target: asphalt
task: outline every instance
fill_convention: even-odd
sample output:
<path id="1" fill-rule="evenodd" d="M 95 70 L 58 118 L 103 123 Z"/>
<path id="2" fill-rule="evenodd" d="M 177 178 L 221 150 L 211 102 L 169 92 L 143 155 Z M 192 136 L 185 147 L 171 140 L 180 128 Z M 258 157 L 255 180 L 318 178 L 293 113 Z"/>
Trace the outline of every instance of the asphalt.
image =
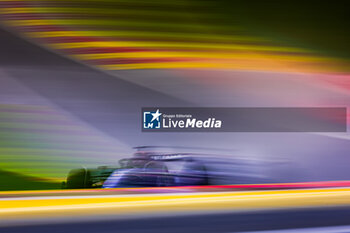
<path id="1" fill-rule="evenodd" d="M 350 224 L 350 207 L 340 207 L 336 208 L 322 208 L 304 209 L 269 211 L 235 213 L 213 214 L 204 214 L 162 217 L 144 217 L 139 219 L 121 220 L 94 221 L 57 224 L 37 225 L 0 228 L 0 232 L 7 233 L 74 233 L 78 232 L 93 233 L 108 233 L 112 232 L 143 233 L 192 233 L 196 232 L 207 233 L 220 233 L 269 230 L 286 229 L 325 227 Z"/>

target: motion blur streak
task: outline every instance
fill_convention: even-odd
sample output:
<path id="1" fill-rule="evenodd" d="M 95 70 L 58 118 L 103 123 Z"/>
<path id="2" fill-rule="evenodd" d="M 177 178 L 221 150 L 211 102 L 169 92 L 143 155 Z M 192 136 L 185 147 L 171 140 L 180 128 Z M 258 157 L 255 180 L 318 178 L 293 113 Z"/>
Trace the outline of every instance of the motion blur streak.
<path id="1" fill-rule="evenodd" d="M 335 188 L 333 189 L 289 190 L 281 191 L 282 190 L 251 192 L 233 192 L 195 193 L 132 195 L 91 196 L 57 197 L 58 196 L 30 198 L 32 197 L 20 198 L 2 198 L 0 201 L 0 209 L 1 223 L 6 223 L 7 220 L 18 220 L 22 218 L 52 217 L 55 218 L 59 217 L 70 218 L 74 216 L 94 216 L 102 214 L 124 215 L 141 213 L 174 212 L 178 212 L 189 211 L 193 212 L 200 211 L 223 211 L 269 209 L 305 207 L 346 206 L 350 204 L 350 188 Z"/>
<path id="2" fill-rule="evenodd" d="M 252 190 L 252 191 L 276 189 L 292 189 L 331 188 L 350 187 L 350 181 L 331 181 L 329 182 L 311 182 L 289 183 L 254 184 L 230 185 L 221 185 L 199 186 L 160 187 L 138 188 L 122 188 L 100 189 L 97 188 L 93 189 L 83 189 L 61 190 L 45 190 L 23 191 L 0 191 L 0 198 L 28 197 L 53 196 L 64 196 L 87 195 L 106 195 L 141 194 L 181 193 L 200 192 L 222 192 L 243 191 Z"/>
<path id="3" fill-rule="evenodd" d="M 91 65 L 108 70 L 135 69 L 162 69 L 185 68 L 218 69 L 226 69 L 301 72 L 329 72 L 343 73 L 349 71 L 349 60 L 318 53 L 310 49 L 284 44 L 275 39 L 262 36 L 258 36 L 243 25 L 235 23 L 225 24 L 225 17 L 217 11 L 218 3 L 214 1 L 199 1 L 191 0 L 166 2 L 162 1 L 125 1 L 121 0 L 91 1 L 76 0 L 72 1 L 54 1 L 29 0 L 23 1 L 0 1 L 0 15 L 9 25 L 25 35 L 61 52 L 70 55 Z"/>
<path id="4" fill-rule="evenodd" d="M 200 106 L 245 107 L 325 107 L 340 106 L 349 107 L 349 88 L 348 61 L 346 57 L 322 51 L 334 46 L 344 52 L 348 45 L 341 44 L 346 23 L 336 17 L 344 15 L 330 10 L 331 15 L 317 13 L 326 12 L 332 7 L 342 12 L 341 3 L 325 5 L 319 1 L 316 9 L 312 3 L 300 5 L 296 3 L 257 1 L 249 6 L 240 0 L 236 8 L 227 6 L 229 1 L 212 1 L 94 0 L 1 1 L 0 6 L 1 25 L 6 27 L 0 30 L 0 132 L 1 181 L 7 184 L 0 186 L 2 190 L 60 188 L 59 182 L 33 182 L 32 177 L 63 179 L 71 169 L 83 166 L 88 168 L 106 164 L 114 167 L 119 159 L 127 157 L 131 154 L 131 147 L 141 145 L 188 146 L 232 149 L 231 157 L 243 157 L 252 162 L 243 166 L 238 165 L 221 173 L 236 172 L 234 183 L 247 183 L 246 179 L 237 176 L 243 170 L 251 177 L 260 178 L 248 183 L 341 180 L 349 180 L 349 133 L 307 134 L 159 134 L 147 135 L 140 132 L 139 121 L 139 111 L 142 106 L 196 107 Z M 285 39 L 264 29 L 264 19 L 254 26 L 248 25 L 246 19 L 283 15 L 273 22 L 289 30 L 285 25 L 297 21 L 298 36 L 312 36 L 317 24 L 323 34 L 317 41 L 326 43 L 317 48 L 294 40 L 292 36 Z M 166 70 L 123 70 L 103 72 L 73 61 L 69 56 L 104 69 L 124 69 L 163 68 Z M 244 9 L 236 14 L 225 11 Z M 201 68 L 205 69 L 171 69 L 167 68 Z M 63 57 L 51 51 L 68 55 Z M 314 70 L 317 74 L 303 73 Z M 231 69 L 247 69 L 241 71 Z"/>
<path id="5" fill-rule="evenodd" d="M 297 232 L 314 233 L 343 233 L 350 232 L 350 226 L 338 226 L 334 227 L 325 227 L 307 228 L 303 228 L 278 230 L 261 231 L 247 232 L 245 233 L 293 233 Z"/>
<path id="6" fill-rule="evenodd" d="M 100 162 L 95 156 L 105 154 L 113 158 L 116 155 L 115 150 L 116 146 L 115 142 L 105 143 L 101 140 L 101 136 L 96 131 L 85 125 L 80 123 L 70 115 L 58 110 L 53 107 L 37 105 L 19 104 L 16 105 L 0 103 L 0 149 L 1 159 L 0 164 L 2 169 L 13 172 L 26 173 L 34 176 L 61 179 L 66 176 L 67 167 L 79 167 L 82 163 L 91 164 L 99 164 Z M 78 159 L 80 154 L 86 156 L 83 161 Z"/>

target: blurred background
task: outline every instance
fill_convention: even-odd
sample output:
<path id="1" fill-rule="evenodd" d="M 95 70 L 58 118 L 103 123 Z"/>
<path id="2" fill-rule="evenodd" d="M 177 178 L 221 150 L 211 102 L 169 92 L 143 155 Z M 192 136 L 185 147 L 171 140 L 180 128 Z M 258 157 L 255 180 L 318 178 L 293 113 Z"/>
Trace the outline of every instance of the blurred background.
<path id="1" fill-rule="evenodd" d="M 100 165 L 115 165 L 119 159 L 132 156 L 132 147 L 143 145 L 178 146 L 219 148 L 231 151 L 226 157 L 242 157 L 258 161 L 284 161 L 288 168 L 274 167 L 273 163 L 269 163 L 269 179 L 280 182 L 303 181 L 346 180 L 350 178 L 349 164 L 350 138 L 347 133 L 140 133 L 140 107 L 344 107 L 350 106 L 349 26 L 349 9 L 344 1 L 277 1 L 179 0 L 173 1 L 143 0 L 0 0 L 0 190 L 43 189 L 59 188 L 70 169 L 78 167 L 94 167 Z M 287 170 L 292 172 L 281 175 Z"/>
<path id="2" fill-rule="evenodd" d="M 141 107 L 350 107 L 350 14 L 348 1 L 200 0 L 0 0 L 0 232 L 12 233 L 113 232 L 155 233 L 202 232 L 350 232 L 350 136 L 348 132 L 318 133 L 239 133 L 141 133 Z M 131 177 L 131 181 L 153 181 L 147 188 L 135 188 L 135 182 L 118 188 Z M 85 189 L 87 184 L 106 189 Z M 150 160 L 154 170 L 146 170 Z M 68 174 L 76 183 L 66 181 Z M 182 187 L 168 187 L 167 182 Z M 138 146 L 135 159 L 130 159 Z"/>

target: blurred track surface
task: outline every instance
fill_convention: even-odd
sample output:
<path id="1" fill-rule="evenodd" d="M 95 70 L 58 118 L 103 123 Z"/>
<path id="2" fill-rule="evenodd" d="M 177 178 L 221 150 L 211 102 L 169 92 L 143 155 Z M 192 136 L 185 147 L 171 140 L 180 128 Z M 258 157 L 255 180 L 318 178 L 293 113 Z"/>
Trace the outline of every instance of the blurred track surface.
<path id="1" fill-rule="evenodd" d="M 330 181 L 326 182 L 312 182 L 290 183 L 277 183 L 255 184 L 222 185 L 198 186 L 163 187 L 135 188 L 126 188 L 104 189 L 82 189 L 60 190 L 47 190 L 25 191 L 4 191 L 0 192 L 0 198 L 23 198 L 27 197 L 32 198 L 48 197 L 52 196 L 57 197 L 64 196 L 62 197 L 77 196 L 90 196 L 117 195 L 140 194 L 155 194 L 178 193 L 214 192 L 224 192 L 247 191 L 255 191 L 278 190 L 316 189 L 335 188 L 345 188 L 350 187 L 350 181 Z"/>
<path id="2" fill-rule="evenodd" d="M 87 217 L 92 217 L 108 215 L 124 217 L 130 214 L 174 213 L 189 212 L 213 212 L 270 209 L 276 209 L 304 207 L 320 207 L 350 205 L 350 188 L 334 188 L 332 189 L 312 189 L 290 190 L 253 191 L 199 192 L 185 193 L 181 192 L 177 193 L 119 194 L 101 191 L 100 195 L 78 195 L 23 197 L 2 197 L 0 200 L 0 208 L 1 224 L 8 224 L 12 221 L 17 223 L 21 219 L 32 219 L 32 220 L 45 218 L 58 219 L 69 219 L 74 216 Z"/>
<path id="3" fill-rule="evenodd" d="M 0 223 L 2 232 L 75 232 L 78 228 L 80 232 L 194 232 L 230 232 L 312 227 L 317 227 L 341 225 L 346 225 L 350 223 L 350 188 L 331 188 L 329 189 L 276 190 L 264 191 L 208 192 L 186 193 L 115 195 L 106 190 L 103 195 L 51 196 L 25 197 L 4 197 L 0 199 Z"/>
<path id="4" fill-rule="evenodd" d="M 224 233 L 250 231 L 257 231 L 280 230 L 293 229 L 293 232 L 311 232 L 346 233 L 349 228 L 342 225 L 349 225 L 350 212 L 350 208 L 314 208 L 310 209 L 300 209 L 252 212 L 211 214 L 206 214 L 153 217 L 145 217 L 141 218 L 114 220 L 116 219 L 92 220 L 85 222 L 72 222 L 37 225 L 8 227 L 0 228 L 1 232 L 12 233 L 74 233 L 78 232 L 93 233 L 106 233 L 115 232 L 138 233 L 191 233 L 195 232 L 212 233 Z"/>

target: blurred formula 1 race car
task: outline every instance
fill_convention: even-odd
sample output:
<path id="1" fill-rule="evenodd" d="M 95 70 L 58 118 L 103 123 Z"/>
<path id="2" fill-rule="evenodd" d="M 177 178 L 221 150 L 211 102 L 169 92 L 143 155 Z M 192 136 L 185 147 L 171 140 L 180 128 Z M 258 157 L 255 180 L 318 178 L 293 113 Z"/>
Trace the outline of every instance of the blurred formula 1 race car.
<path id="1" fill-rule="evenodd" d="M 103 188 L 132 187 L 150 187 L 154 186 L 158 187 L 171 186 L 206 185 L 209 185 L 209 175 L 205 165 L 201 160 L 192 154 L 177 153 L 167 154 L 151 154 L 142 152 L 144 153 L 137 153 L 134 158 L 121 160 L 120 162 L 125 164 L 121 168 L 114 171 L 104 183 Z"/>
<path id="2" fill-rule="evenodd" d="M 101 166 L 93 169 L 81 168 L 71 170 L 68 175 L 67 180 L 63 185 L 64 188 L 95 188 L 134 187 L 184 186 L 187 185 L 208 185 L 208 174 L 205 166 L 196 155 L 188 153 L 168 153 L 151 151 L 154 147 L 137 147 L 137 151 L 132 158 L 123 159 L 119 160 L 119 167 Z"/>
<path id="3" fill-rule="evenodd" d="M 215 154 L 197 153 L 163 152 L 166 151 L 164 147 L 157 147 L 146 146 L 142 147 L 136 147 L 137 151 L 131 158 L 121 159 L 118 167 L 103 166 L 92 169 L 83 168 L 70 170 L 64 188 L 107 188 L 130 187 L 153 187 L 182 186 L 224 184 L 239 184 L 258 183 L 281 182 L 271 178 L 282 177 L 284 173 L 288 170 L 289 163 L 281 162 L 277 163 L 274 159 L 273 163 L 262 160 L 243 158 L 239 158 L 232 156 L 224 156 Z M 271 175 L 271 168 L 282 170 L 283 171 Z M 291 177 L 289 173 L 288 177 Z"/>

